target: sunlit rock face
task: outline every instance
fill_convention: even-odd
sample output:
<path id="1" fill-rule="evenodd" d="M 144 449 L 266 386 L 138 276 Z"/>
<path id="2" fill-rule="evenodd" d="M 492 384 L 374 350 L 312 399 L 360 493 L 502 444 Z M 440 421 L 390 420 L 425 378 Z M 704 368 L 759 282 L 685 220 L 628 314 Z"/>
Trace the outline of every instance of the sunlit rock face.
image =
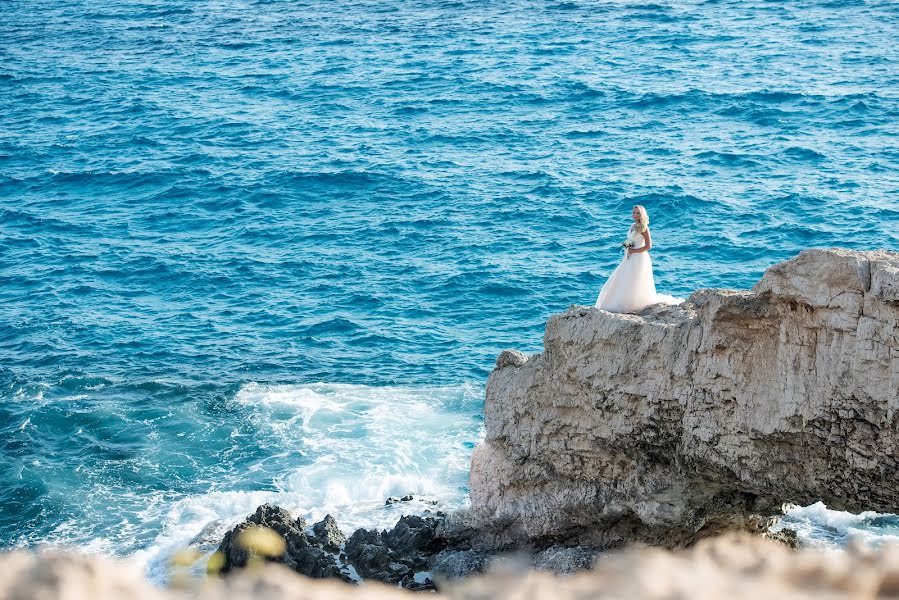
<path id="1" fill-rule="evenodd" d="M 896 253 L 812 249 L 769 269 L 751 291 L 699 290 L 680 306 L 653 306 L 637 314 L 618 314 L 577 306 L 548 320 L 543 353 L 530 357 L 504 351 L 488 381 L 485 410 L 486 439 L 474 452 L 471 473 L 472 524 L 481 545 L 493 547 L 558 543 L 610 546 L 633 540 L 675 547 L 726 529 L 763 529 L 784 503 L 808 504 L 820 500 L 835 509 L 899 511 L 897 408 L 899 404 L 899 259 Z"/>

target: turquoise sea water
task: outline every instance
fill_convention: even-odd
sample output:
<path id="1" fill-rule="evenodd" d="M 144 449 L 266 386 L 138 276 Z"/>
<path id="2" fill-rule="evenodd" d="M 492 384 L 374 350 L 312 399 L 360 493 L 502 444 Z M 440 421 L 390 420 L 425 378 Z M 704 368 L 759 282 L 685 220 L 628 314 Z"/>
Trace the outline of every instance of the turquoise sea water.
<path id="1" fill-rule="evenodd" d="M 450 508 L 465 502 L 469 452 L 480 437 L 483 384 L 501 348 L 539 352 L 545 319 L 572 303 L 591 304 L 617 260 L 631 205 L 642 202 L 650 212 L 659 291 L 683 296 L 700 287 L 749 287 L 768 266 L 808 247 L 899 248 L 899 11 L 893 1 L 800 2 L 404 1 L 4 1 L 0 5 L 0 476 L 0 547 L 53 544 L 136 558 L 158 579 L 166 554 L 199 535 L 211 539 L 262 501 L 274 501 L 310 516 L 333 510 L 343 528 L 393 523 L 401 511 L 425 510 L 426 505 L 383 507 L 385 496 L 412 493 Z M 889 516 L 845 516 L 812 506 L 793 516 L 810 542 L 839 546 L 852 528 L 880 540 L 898 528 Z"/>

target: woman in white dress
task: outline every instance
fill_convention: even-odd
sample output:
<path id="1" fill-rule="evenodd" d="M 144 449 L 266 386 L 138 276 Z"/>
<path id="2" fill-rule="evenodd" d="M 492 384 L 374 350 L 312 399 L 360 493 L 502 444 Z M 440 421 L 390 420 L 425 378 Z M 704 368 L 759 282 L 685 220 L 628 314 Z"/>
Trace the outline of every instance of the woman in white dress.
<path id="1" fill-rule="evenodd" d="M 671 304 L 681 301 L 671 296 L 657 294 L 653 275 L 651 258 L 648 253 L 652 246 L 652 240 L 648 226 L 649 220 L 647 212 L 642 205 L 635 205 L 632 211 L 633 222 L 628 231 L 624 256 L 602 288 L 596 303 L 596 308 L 618 313 L 638 311 L 650 305 L 662 302 Z"/>

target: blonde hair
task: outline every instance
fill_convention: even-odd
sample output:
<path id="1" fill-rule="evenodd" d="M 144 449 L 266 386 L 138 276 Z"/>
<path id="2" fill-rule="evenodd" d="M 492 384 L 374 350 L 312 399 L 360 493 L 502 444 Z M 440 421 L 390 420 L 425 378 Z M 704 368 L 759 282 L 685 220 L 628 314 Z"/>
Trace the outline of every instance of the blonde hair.
<path id="1" fill-rule="evenodd" d="M 635 205 L 633 208 L 639 211 L 640 217 L 639 221 L 635 224 L 635 228 L 638 232 L 643 233 L 648 229 L 649 219 L 648 214 L 644 206 L 640 205 Z"/>

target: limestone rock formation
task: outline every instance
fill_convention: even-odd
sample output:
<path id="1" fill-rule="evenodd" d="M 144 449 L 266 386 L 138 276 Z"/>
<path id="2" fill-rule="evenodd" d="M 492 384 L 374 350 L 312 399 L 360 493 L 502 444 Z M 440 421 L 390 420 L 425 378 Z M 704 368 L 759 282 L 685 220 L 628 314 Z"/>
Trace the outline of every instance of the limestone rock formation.
<path id="1" fill-rule="evenodd" d="M 618 314 L 577 306 L 548 320 L 543 353 L 526 359 L 518 353 L 504 351 L 488 381 L 485 408 L 486 440 L 474 450 L 470 480 L 471 518 L 468 524 L 483 548 L 559 544 L 607 547 L 634 540 L 676 547 L 726 529 L 763 530 L 786 502 L 806 504 L 821 500 L 834 509 L 899 512 L 899 253 L 808 250 L 791 260 L 771 267 L 751 291 L 699 290 L 680 306 L 652 306 L 638 314 Z"/>

